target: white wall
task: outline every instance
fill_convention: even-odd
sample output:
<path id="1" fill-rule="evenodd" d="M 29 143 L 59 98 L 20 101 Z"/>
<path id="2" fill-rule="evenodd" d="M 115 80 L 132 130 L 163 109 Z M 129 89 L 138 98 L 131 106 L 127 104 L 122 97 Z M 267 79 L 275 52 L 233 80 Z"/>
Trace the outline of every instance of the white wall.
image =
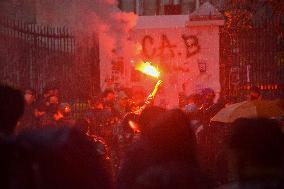
<path id="1" fill-rule="evenodd" d="M 131 38 L 135 44 L 140 44 L 140 48 L 141 50 L 139 55 L 133 55 L 132 60 L 136 63 L 142 60 L 148 60 L 145 54 L 155 54 L 149 60 L 151 60 L 153 64 L 159 65 L 159 67 L 165 69 L 161 71 L 164 82 L 164 87 L 158 97 L 157 103 L 161 102 L 165 103 L 170 108 L 178 106 L 178 93 L 182 91 L 182 85 L 185 85 L 187 94 L 190 94 L 198 92 L 203 88 L 211 87 L 217 94 L 220 92 L 219 71 L 219 26 L 206 23 L 201 25 L 186 27 L 186 22 L 189 16 L 183 15 L 177 16 L 145 16 L 139 17 L 137 26 Z M 129 86 L 143 86 L 147 92 L 150 92 L 155 84 L 156 80 L 152 79 L 147 76 L 143 76 L 139 82 L 135 82 L 131 81 L 131 69 L 133 69 L 133 65 L 129 60 L 125 60 L 125 70 L 126 72 L 123 77 L 122 85 Z M 102 56 L 101 64 L 106 75 L 111 75 L 107 61 L 104 61 Z M 198 62 L 205 62 L 207 67 L 207 71 L 203 73 L 199 72 Z M 188 37 L 187 46 L 186 45 L 183 36 Z M 187 48 L 191 54 L 191 52 L 197 52 L 194 54 L 187 55 Z"/>

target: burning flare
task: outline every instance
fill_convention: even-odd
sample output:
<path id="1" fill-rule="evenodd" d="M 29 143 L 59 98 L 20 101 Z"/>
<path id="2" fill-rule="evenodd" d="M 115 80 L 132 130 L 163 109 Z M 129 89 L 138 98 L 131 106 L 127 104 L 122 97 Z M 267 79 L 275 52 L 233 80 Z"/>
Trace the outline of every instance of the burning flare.
<path id="1" fill-rule="evenodd" d="M 139 64 L 136 66 L 136 70 L 137 70 L 147 75 L 157 78 L 159 78 L 160 74 L 160 73 L 157 68 L 150 64 L 150 62 L 146 62 L 144 63 Z"/>

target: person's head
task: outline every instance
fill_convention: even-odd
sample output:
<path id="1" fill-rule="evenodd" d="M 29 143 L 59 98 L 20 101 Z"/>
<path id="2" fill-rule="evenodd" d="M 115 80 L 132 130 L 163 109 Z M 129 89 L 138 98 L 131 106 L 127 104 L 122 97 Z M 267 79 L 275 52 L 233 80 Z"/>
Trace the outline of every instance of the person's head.
<path id="1" fill-rule="evenodd" d="M 24 98 L 21 91 L 18 90 L 13 88 L 6 85 L 1 85 L 0 83 L 0 133 L 5 135 L 9 135 L 12 134 L 16 126 L 19 119 L 23 113 L 24 111 Z"/>
<path id="2" fill-rule="evenodd" d="M 215 93 L 213 89 L 209 88 L 204 88 L 203 90 L 202 88 L 201 94 L 204 98 L 205 101 L 213 102 L 213 101 L 215 97 Z"/>
<path id="3" fill-rule="evenodd" d="M 261 95 L 260 91 L 258 87 L 253 86 L 252 88 L 251 86 L 251 88 L 248 95 L 248 100 L 260 100 L 261 99 Z"/>
<path id="4" fill-rule="evenodd" d="M 118 94 L 118 98 L 117 96 L 118 100 L 118 104 L 120 108 L 126 108 L 128 106 L 128 102 L 129 98 L 128 97 L 124 91 L 120 91 Z"/>
<path id="5" fill-rule="evenodd" d="M 160 107 L 156 106 L 151 106 L 153 107 L 148 107 L 146 108 L 142 111 L 138 121 L 140 129 L 142 133 L 147 135 L 147 134 L 151 128 L 150 128 L 154 121 L 155 122 L 161 116 L 166 112 L 166 110 Z"/>
<path id="6" fill-rule="evenodd" d="M 206 182 L 204 178 L 199 171 L 195 153 L 196 141 L 194 134 L 189 125 L 189 121 L 184 113 L 180 110 L 172 110 L 161 113 L 156 119 L 154 115 L 151 115 L 144 121 L 148 120 L 153 123 L 146 122 L 148 125 L 146 136 L 140 138 L 140 143 L 137 143 L 130 147 L 130 151 L 126 154 L 127 160 L 121 167 L 121 172 L 119 173 L 118 182 L 119 189 L 127 188 L 132 189 L 146 189 L 163 188 L 167 189 L 174 188 L 180 189 L 193 188 L 209 188 L 204 186 Z M 123 172 L 124 169 L 127 172 Z"/>
<path id="7" fill-rule="evenodd" d="M 282 169 L 281 166 L 283 158 L 283 148 L 284 136 L 281 130 L 280 126 L 276 120 L 274 120 L 263 118 L 253 118 L 255 119 L 240 118 L 232 123 L 232 134 L 229 140 L 229 148 L 236 162 L 235 167 L 239 172 L 239 177 L 243 176 L 242 172 L 243 173 L 252 173 L 250 170 L 257 170 L 263 173 L 264 171 L 269 170 L 278 169 Z"/>
<path id="8" fill-rule="evenodd" d="M 165 153 L 169 155 L 169 157 L 165 157 L 163 158 L 181 159 L 186 158 L 191 160 L 195 159 L 195 153 L 196 141 L 195 136 L 193 132 L 190 127 L 190 123 L 185 113 L 177 109 L 173 109 L 175 110 L 170 110 L 164 113 L 161 113 L 159 117 L 150 124 L 147 129 L 147 136 L 146 136 L 153 145 L 153 147 L 159 149 L 162 154 Z"/>
<path id="9" fill-rule="evenodd" d="M 104 91 L 102 95 L 105 102 L 114 102 L 115 100 L 115 94 L 113 90 L 110 90 L 108 89 Z"/>
<path id="10" fill-rule="evenodd" d="M 70 104 L 66 103 L 63 103 L 59 104 L 58 110 L 60 110 L 58 111 L 64 115 L 69 115 L 71 112 L 71 108 Z"/>
<path id="11" fill-rule="evenodd" d="M 35 91 L 31 89 L 26 89 L 24 92 L 24 99 L 27 105 L 28 105 L 32 104 L 35 100 L 36 96 L 35 95 Z"/>
<path id="12" fill-rule="evenodd" d="M 49 128 L 22 133 L 18 135 L 15 141 L 10 149 L 11 153 L 6 155 L 8 161 L 7 172 L 10 178 L 5 181 L 10 183 L 10 187 L 13 183 L 14 188 L 20 188 L 24 189 L 35 188 L 43 188 L 50 189 L 54 188 L 71 189 L 82 189 L 80 188 L 90 189 L 95 188 L 108 189 L 112 189 L 112 181 L 110 163 L 106 156 L 101 153 L 101 146 L 99 146 L 88 138 L 84 133 L 76 129 L 63 127 L 64 128 Z"/>
<path id="13" fill-rule="evenodd" d="M 187 99 L 186 105 L 184 107 L 185 112 L 188 113 L 194 112 L 199 108 L 200 104 L 200 100 L 201 96 L 198 94 L 192 94 L 188 96 Z"/>

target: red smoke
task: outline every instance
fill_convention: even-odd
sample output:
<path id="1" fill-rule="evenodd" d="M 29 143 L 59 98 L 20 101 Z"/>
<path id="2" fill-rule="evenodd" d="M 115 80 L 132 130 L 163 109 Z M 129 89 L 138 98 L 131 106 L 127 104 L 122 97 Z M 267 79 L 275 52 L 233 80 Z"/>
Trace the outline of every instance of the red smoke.
<path id="1" fill-rule="evenodd" d="M 136 24 L 137 16 L 133 13 L 126 13 L 118 9 L 116 0 L 85 0 L 81 1 L 75 0 L 57 0 L 55 4 L 53 0 L 38 0 L 36 4 L 37 20 L 39 24 L 58 26 L 65 26 L 72 29 L 76 34 L 78 39 L 83 42 L 80 44 L 89 45 L 85 42 L 91 42 L 91 39 L 94 34 L 99 35 L 103 35 L 100 47 L 111 54 L 113 52 L 122 53 L 130 50 L 122 50 L 132 48 L 132 44 L 129 40 L 129 33 Z"/>

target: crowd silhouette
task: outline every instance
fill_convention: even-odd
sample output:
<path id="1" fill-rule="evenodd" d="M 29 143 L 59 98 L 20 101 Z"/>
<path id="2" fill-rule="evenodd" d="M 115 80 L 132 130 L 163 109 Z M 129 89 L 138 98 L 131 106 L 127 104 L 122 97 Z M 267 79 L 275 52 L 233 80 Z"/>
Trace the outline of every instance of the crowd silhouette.
<path id="1" fill-rule="evenodd" d="M 184 108 L 167 110 L 161 107 L 154 106 L 150 103 L 143 107 L 142 111 L 137 114 L 137 106 L 132 103 L 126 103 L 127 99 L 122 95 L 120 106 L 121 111 L 117 111 L 113 104 L 115 95 L 111 90 L 105 92 L 102 97 L 103 101 L 97 99 L 93 100 L 93 108 L 85 112 L 84 117 L 76 120 L 70 116 L 70 105 L 60 103 L 58 97 L 58 90 L 54 89 L 45 91 L 42 99 L 35 104 L 34 98 L 35 92 L 30 89 L 23 92 L 6 85 L 0 85 L 0 188 L 11 189 L 65 189 L 186 189 L 190 188 L 199 189 L 248 189 L 284 188 L 283 159 L 283 148 L 284 144 L 283 129 L 283 124 L 280 120 L 256 117 L 252 118 L 241 118 L 228 125 L 207 125 L 210 115 L 221 107 L 224 101 L 212 104 L 212 91 L 207 91 L 208 97 L 204 103 L 198 108 L 195 102 L 200 99 L 195 96 L 188 98 L 188 102 Z M 222 146 L 214 167 L 209 168 L 203 163 L 200 152 L 201 147 L 200 140 L 206 131 L 214 132 L 221 129 L 228 131 L 227 136 L 222 138 Z M 109 130 L 101 127 L 112 127 L 113 123 L 116 125 L 110 138 Z M 217 141 L 220 137 L 216 135 L 206 142 Z M 209 169 L 214 169 L 215 176 L 208 174 Z M 97 126 L 92 128 L 91 124 Z"/>

